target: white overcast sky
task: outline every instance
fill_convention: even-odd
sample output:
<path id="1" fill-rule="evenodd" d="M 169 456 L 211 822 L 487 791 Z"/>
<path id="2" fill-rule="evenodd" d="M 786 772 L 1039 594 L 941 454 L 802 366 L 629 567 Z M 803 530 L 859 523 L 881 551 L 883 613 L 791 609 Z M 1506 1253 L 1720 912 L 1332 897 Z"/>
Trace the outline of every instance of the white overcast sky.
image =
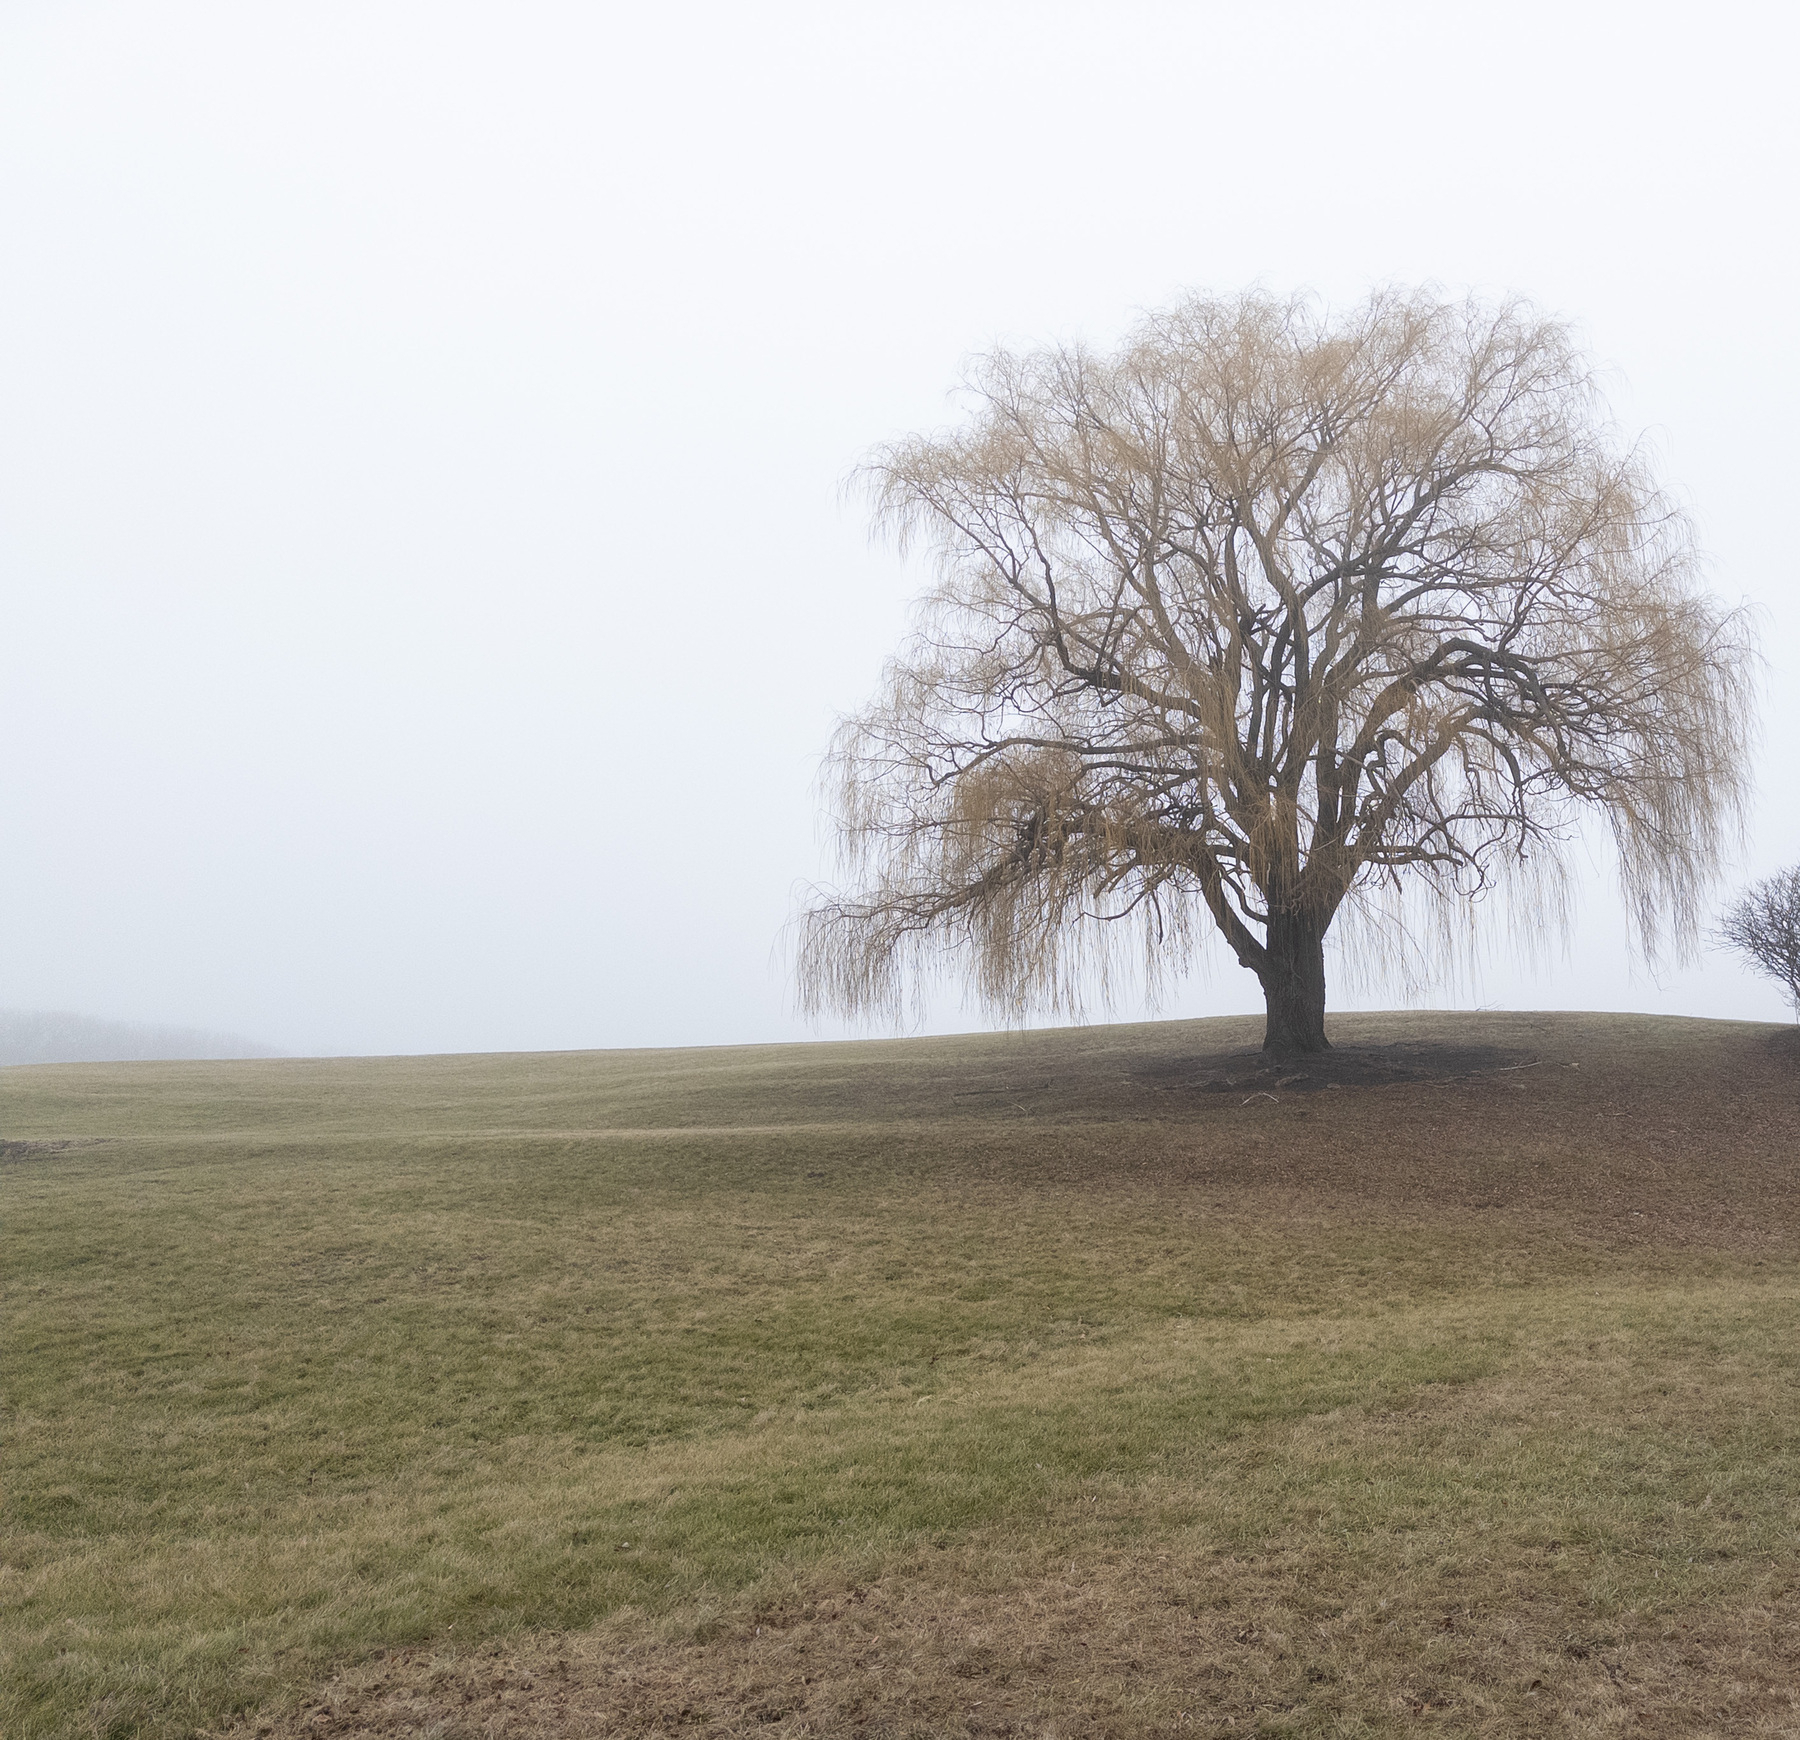
<path id="1" fill-rule="evenodd" d="M 1630 433 L 1646 432 L 1701 528 L 1719 592 L 1761 607 L 1769 669 L 1765 760 L 1752 842 L 1725 887 L 1799 858 L 1800 580 L 1796 573 L 1796 30 L 1791 6 L 1267 4 L 646 5 L 6 0 L 0 22 L 0 1004 L 234 1030 L 292 1050 L 407 1052 L 798 1039 L 776 940 L 800 885 L 824 871 L 811 780 L 835 718 L 866 698 L 926 575 L 872 546 L 840 480 L 869 443 L 941 420 L 964 357 L 998 340 L 1110 336 L 1183 288 L 1306 287 L 1342 302 L 1383 281 L 1524 294 L 1580 324 Z M 1776 995 L 1716 955 L 1687 971 L 1634 965 L 1602 867 L 1591 880 L 1568 952 L 1533 971 L 1506 964 L 1439 1000 L 1777 1017 Z M 1178 1015 L 1260 1007 L 1256 984 L 1227 960 L 1164 1005 Z M 932 1027 L 979 1024 L 947 997 Z"/>

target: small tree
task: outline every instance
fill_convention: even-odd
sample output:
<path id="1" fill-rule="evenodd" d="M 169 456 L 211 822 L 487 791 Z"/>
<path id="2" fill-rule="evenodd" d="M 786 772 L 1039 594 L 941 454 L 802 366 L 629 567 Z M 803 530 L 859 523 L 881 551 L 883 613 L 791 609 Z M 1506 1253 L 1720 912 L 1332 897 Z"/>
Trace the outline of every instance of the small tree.
<path id="1" fill-rule="evenodd" d="M 1757 969 L 1781 985 L 1800 1022 L 1800 865 L 1769 877 L 1751 886 L 1728 908 L 1718 928 L 1718 937 Z"/>
<path id="2" fill-rule="evenodd" d="M 829 765 L 844 856 L 861 884 L 805 914 L 799 962 L 803 999 L 814 1011 L 896 1012 L 912 973 L 953 961 L 992 1008 L 1074 1007 L 1133 933 L 1153 972 L 1181 969 L 1208 919 L 1265 992 L 1267 1048 L 1301 1053 L 1325 1047 L 1325 936 L 1345 906 L 1394 922 L 1355 937 L 1378 970 L 1421 937 L 1409 888 L 1445 918 L 1508 877 L 1555 877 L 1584 810 L 1607 819 L 1640 943 L 1688 942 L 1722 842 L 1741 812 L 1750 724 L 1747 625 L 1701 589 L 1686 520 L 1658 490 L 1640 453 L 1614 447 L 1589 369 L 1564 328 L 1513 302 L 1494 308 L 1384 292 L 1340 320 L 1256 293 L 1188 301 L 1146 319 L 1114 355 L 1073 348 L 990 355 L 970 380 L 971 413 L 959 428 L 882 448 L 865 469 L 883 526 L 932 547 L 942 577 L 873 706 L 841 727 Z M 1525 913 L 1553 923 L 1553 896 Z"/>

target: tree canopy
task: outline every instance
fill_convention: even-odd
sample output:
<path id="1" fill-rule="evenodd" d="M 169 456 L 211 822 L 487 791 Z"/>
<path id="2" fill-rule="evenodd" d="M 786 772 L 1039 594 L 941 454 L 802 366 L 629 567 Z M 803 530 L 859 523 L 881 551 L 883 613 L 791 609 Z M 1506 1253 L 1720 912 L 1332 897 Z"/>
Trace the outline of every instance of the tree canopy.
<path id="1" fill-rule="evenodd" d="M 1741 819 L 1752 723 L 1749 628 L 1703 587 L 1688 521 L 1657 484 L 1644 453 L 1616 441 L 1590 367 L 1564 326 L 1515 301 L 1494 305 L 1387 292 L 1336 318 L 1305 301 L 1256 294 L 1187 300 L 1145 318 L 1110 355 L 1077 346 L 990 354 L 971 375 L 962 423 L 880 448 L 864 470 L 883 529 L 935 556 L 939 578 L 873 704 L 843 724 L 826 765 L 850 889 L 820 896 L 803 918 L 799 982 L 812 1009 L 896 1014 L 915 975 L 960 971 L 993 1009 L 1074 1008 L 1127 947 L 1156 974 L 1182 970 L 1209 928 L 1263 984 L 1272 1050 L 1325 1046 L 1325 937 L 1342 913 L 1357 915 L 1348 941 L 1378 968 L 1433 952 L 1473 901 L 1502 885 L 1533 890 L 1526 917 L 1555 922 L 1559 881 L 1584 813 L 1610 827 L 1629 915 L 1645 951 L 1688 942 L 1726 838 Z"/>

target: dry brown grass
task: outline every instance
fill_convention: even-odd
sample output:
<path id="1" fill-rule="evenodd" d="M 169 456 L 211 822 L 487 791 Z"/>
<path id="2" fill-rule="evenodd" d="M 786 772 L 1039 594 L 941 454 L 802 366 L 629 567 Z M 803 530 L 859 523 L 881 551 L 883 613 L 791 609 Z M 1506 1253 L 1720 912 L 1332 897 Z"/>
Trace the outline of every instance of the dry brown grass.
<path id="1" fill-rule="evenodd" d="M 1713 1373 L 1698 1356 L 1647 1384 L 1633 1344 L 1667 1326 L 1639 1323 L 1595 1337 L 1572 1297 L 1564 1331 L 1496 1379 L 1450 1389 L 1400 1413 L 1340 1408 L 1221 1449 L 1212 1468 L 1122 1482 L 1091 1480 L 1045 1528 L 990 1529 L 954 1544 L 773 1573 L 728 1612 L 624 1613 L 583 1632 L 396 1651 L 339 1674 L 296 1709 L 247 1724 L 235 1734 L 368 1740 L 680 1735 L 684 1736 L 1350 1734 L 1431 1729 L 1466 1735 L 1774 1736 L 1800 1730 L 1800 1611 L 1792 1546 L 1798 1501 L 1772 1530 L 1735 1506 L 1756 1501 L 1724 1484 L 1688 1499 L 1686 1517 L 1621 1503 L 1606 1444 L 1665 1445 L 1792 1402 L 1747 1360 Z M 1714 1292 L 1693 1298 L 1697 1332 L 1717 1336 L 1723 1300 Z M 1130 1362 L 1135 1383 L 1154 1383 L 1167 1349 Z M 1095 1353 L 1068 1363 L 1057 1388 L 1076 1386 L 1080 1367 L 1121 1363 Z M 1252 1351 L 1292 1341 L 1285 1325 L 1252 1342 Z M 1610 1320 L 1625 1300 L 1601 1299 L 1594 1317 Z M 1416 1465 L 1427 1458 L 1437 1479 L 1421 1488 Z"/>
<path id="2" fill-rule="evenodd" d="M 1800 1619 L 1782 1598 L 1678 1616 L 1628 1614 L 1597 1633 L 1555 1599 L 1430 1603 L 1320 1585 L 1285 1560 L 1072 1564 L 1056 1569 L 1012 1567 L 1002 1582 L 991 1557 L 968 1551 L 901 1568 L 886 1580 L 795 1590 L 699 1637 L 669 1638 L 648 1625 L 616 1622 L 578 1634 L 505 1640 L 471 1651 L 401 1650 L 332 1679 L 303 1709 L 235 1732 L 361 1740 L 683 1735 L 705 1740 L 742 1736 L 1236 1735 L 1291 1732 L 1382 1733 L 1429 1719 L 1433 1731 L 1485 1736 L 1630 1734 L 1684 1739 L 1793 1733 L 1800 1729 Z"/>

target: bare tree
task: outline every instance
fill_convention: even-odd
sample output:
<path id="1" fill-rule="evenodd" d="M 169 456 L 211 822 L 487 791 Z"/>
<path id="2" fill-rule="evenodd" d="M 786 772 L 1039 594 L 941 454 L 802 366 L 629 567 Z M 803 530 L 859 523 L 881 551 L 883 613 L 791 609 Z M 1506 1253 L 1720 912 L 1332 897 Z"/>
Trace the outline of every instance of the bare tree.
<path id="1" fill-rule="evenodd" d="M 1607 818 L 1640 943 L 1688 946 L 1723 838 L 1741 820 L 1752 687 L 1748 625 L 1703 593 L 1686 520 L 1658 489 L 1642 455 L 1614 444 L 1590 369 L 1564 328 L 1521 305 L 1446 304 L 1425 294 L 1380 293 L 1342 319 L 1258 293 L 1187 301 L 1150 316 L 1109 356 L 1076 347 L 990 355 L 972 377 L 965 422 L 880 449 L 864 471 L 887 531 L 933 549 L 941 577 L 874 704 L 842 726 L 826 768 L 853 892 L 823 898 L 803 916 L 798 973 L 809 1009 L 896 1014 L 916 973 L 960 966 L 991 1008 L 1075 1007 L 1129 940 L 1156 973 L 1183 969 L 1209 921 L 1265 991 L 1269 1050 L 1325 1048 L 1325 937 L 1343 910 L 1361 915 L 1351 939 L 1378 970 L 1427 943 L 1421 916 L 1453 922 L 1494 885 L 1527 879 L 1526 917 L 1555 923 L 1557 880 L 1583 810 Z"/>
<path id="2" fill-rule="evenodd" d="M 1800 1021 L 1800 866 L 1771 876 L 1751 886 L 1728 908 L 1717 930 L 1718 939 L 1747 959 L 1755 968 L 1781 984 Z"/>

